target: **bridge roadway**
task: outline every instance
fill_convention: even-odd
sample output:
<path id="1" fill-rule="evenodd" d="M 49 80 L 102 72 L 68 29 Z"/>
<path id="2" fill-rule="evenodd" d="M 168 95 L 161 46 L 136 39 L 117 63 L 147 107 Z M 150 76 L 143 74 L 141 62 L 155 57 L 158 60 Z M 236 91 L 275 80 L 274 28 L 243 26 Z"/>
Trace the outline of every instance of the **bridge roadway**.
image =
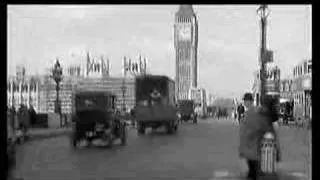
<path id="1" fill-rule="evenodd" d="M 177 134 L 169 135 L 160 130 L 155 132 L 150 132 L 143 136 L 138 136 L 135 129 L 129 129 L 129 134 L 127 146 L 114 145 L 111 149 L 93 147 L 74 150 L 71 148 L 68 136 L 63 136 L 37 141 L 27 142 L 18 148 L 17 153 L 17 168 L 14 173 L 16 177 L 21 177 L 25 180 L 100 180 L 108 179 L 125 180 L 164 180 L 168 179 L 181 180 L 189 180 L 240 179 L 241 170 L 237 151 L 239 139 L 238 136 L 238 126 L 234 124 L 231 119 L 220 120 L 214 119 L 208 119 L 204 120 L 200 120 L 198 124 L 186 123 L 181 124 Z M 288 147 L 284 149 L 284 159 L 283 168 L 287 173 L 300 172 L 304 173 L 304 164 L 303 154 L 306 150 L 303 147 L 303 143 L 297 141 L 299 135 L 293 129 L 279 128 L 278 131 L 282 137 L 283 145 Z M 300 133 L 300 139 L 303 139 L 303 133 Z"/>

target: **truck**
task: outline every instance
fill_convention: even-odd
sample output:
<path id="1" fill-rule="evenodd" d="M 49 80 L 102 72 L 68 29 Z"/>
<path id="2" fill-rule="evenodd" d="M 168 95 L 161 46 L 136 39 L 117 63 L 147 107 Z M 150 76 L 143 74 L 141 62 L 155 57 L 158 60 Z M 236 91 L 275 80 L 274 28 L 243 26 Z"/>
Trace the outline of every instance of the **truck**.
<path id="1" fill-rule="evenodd" d="M 179 100 L 178 103 L 178 116 L 180 120 L 181 123 L 182 121 L 186 122 L 190 120 L 195 124 L 197 123 L 197 119 L 195 111 L 194 113 L 195 104 L 193 100 Z"/>
<path id="2" fill-rule="evenodd" d="M 166 76 L 154 75 L 144 75 L 136 77 L 136 88 L 135 119 L 136 117 L 138 135 L 144 135 L 146 128 L 151 128 L 154 130 L 161 127 L 166 127 L 167 133 L 171 134 L 176 132 L 178 128 L 178 120 L 176 104 L 175 99 L 175 85 L 173 80 Z"/>

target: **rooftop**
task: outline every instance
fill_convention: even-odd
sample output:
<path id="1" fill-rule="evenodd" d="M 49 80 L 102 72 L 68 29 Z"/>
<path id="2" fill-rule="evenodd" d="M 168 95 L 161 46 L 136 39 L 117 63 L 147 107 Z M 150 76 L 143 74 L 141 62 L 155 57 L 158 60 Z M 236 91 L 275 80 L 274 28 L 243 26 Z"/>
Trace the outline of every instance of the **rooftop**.
<path id="1" fill-rule="evenodd" d="M 195 14 L 193 10 L 192 5 L 180 5 L 178 12 L 177 11 L 176 16 L 194 16 Z"/>

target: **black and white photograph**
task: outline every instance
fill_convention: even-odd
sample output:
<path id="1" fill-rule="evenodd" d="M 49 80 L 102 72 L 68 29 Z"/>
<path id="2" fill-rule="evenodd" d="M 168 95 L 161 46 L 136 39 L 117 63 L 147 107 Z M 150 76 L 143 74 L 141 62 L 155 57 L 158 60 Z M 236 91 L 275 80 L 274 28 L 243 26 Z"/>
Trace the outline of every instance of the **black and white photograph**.
<path id="1" fill-rule="evenodd" d="M 312 13 L 312 4 L 168 4 L 29 4 L 7 4 L 7 135 L 6 172 L 8 180 L 312 180 Z"/>

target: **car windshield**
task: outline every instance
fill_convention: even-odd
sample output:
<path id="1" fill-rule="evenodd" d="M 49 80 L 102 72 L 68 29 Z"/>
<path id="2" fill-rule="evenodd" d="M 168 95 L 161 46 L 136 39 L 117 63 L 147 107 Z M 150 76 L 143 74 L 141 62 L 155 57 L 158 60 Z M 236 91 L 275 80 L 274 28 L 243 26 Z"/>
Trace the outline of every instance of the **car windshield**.
<path id="1" fill-rule="evenodd" d="M 80 110 L 76 112 L 78 118 L 78 122 L 82 123 L 99 122 L 105 122 L 110 120 L 110 116 L 113 114 L 109 112 L 99 109 L 87 109 L 85 110 Z"/>
<path id="2" fill-rule="evenodd" d="M 104 96 L 92 95 L 78 95 L 76 98 L 76 108 L 79 109 L 94 108 L 98 108 L 105 109 L 109 107 L 111 108 L 111 104 L 108 101 L 108 97 Z"/>

